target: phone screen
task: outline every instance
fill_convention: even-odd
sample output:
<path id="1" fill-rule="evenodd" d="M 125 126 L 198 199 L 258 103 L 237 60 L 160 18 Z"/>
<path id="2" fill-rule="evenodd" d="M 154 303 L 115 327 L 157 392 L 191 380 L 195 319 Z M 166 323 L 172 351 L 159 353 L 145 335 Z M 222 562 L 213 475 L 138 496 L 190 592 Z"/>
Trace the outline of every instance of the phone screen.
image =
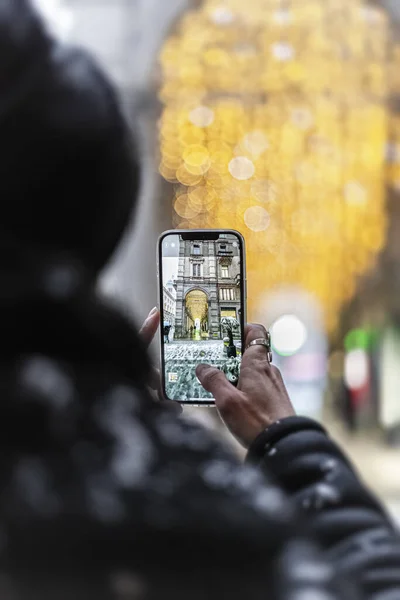
<path id="1" fill-rule="evenodd" d="M 195 369 L 198 364 L 206 363 L 221 369 L 232 384 L 236 385 L 238 381 L 243 345 L 243 333 L 245 313 L 244 258 L 243 240 L 239 233 L 218 231 L 168 232 L 161 237 L 159 259 L 161 294 L 161 339 L 164 392 L 169 399 L 186 403 L 212 404 L 212 395 L 204 390 L 196 376 Z"/>

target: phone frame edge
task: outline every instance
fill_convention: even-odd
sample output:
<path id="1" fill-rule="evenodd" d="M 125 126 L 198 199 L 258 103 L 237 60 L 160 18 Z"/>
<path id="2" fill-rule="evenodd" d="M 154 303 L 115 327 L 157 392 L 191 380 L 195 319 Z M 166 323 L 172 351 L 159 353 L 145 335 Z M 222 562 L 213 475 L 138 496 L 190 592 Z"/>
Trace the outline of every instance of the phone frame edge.
<path id="1" fill-rule="evenodd" d="M 160 317 L 160 368 L 162 391 L 164 396 L 167 401 L 177 402 L 183 406 L 207 408 L 211 407 L 215 407 L 215 400 L 212 398 L 204 402 L 199 403 L 199 399 L 187 400 L 182 401 L 169 398 L 166 393 L 166 387 L 164 357 L 163 350 L 164 350 L 163 327 L 163 295 L 162 272 L 162 255 L 161 251 L 162 245 L 162 241 L 169 235 L 176 235 L 193 232 L 206 233 L 210 232 L 231 233 L 238 236 L 241 242 L 241 254 L 242 288 L 243 292 L 242 305 L 242 321 L 241 325 L 242 343 L 242 354 L 243 356 L 245 342 L 244 329 L 247 322 L 247 280 L 246 257 L 246 248 L 244 236 L 238 231 L 234 229 L 221 229 L 170 229 L 163 232 L 158 237 L 156 250 L 157 258 L 157 271 L 158 297 Z"/>

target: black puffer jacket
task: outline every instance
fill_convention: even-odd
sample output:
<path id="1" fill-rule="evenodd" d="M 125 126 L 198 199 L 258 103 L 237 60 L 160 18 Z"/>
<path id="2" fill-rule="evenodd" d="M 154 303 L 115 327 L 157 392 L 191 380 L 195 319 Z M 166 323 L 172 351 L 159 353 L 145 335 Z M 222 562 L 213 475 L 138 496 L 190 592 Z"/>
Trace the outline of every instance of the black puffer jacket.
<path id="1" fill-rule="evenodd" d="M 376 600 L 392 600 L 400 598 L 400 535 L 378 501 L 363 484 L 349 461 L 340 449 L 329 437 L 321 425 L 311 419 L 290 417 L 274 424 L 257 438 L 250 449 L 247 460 L 261 467 L 288 495 L 296 505 L 299 513 L 304 515 L 304 527 L 316 538 L 327 551 L 326 555 L 339 574 L 350 574 L 363 591 L 364 597 Z"/>
<path id="2" fill-rule="evenodd" d="M 2 532 L 0 595 L 3 600 L 84 600 L 113 600 L 125 597 L 117 593 L 118 585 L 140 585 L 144 595 L 126 597 L 140 600 L 178 599 L 217 600 L 224 596 L 232 600 L 312 600 L 357 600 L 356 588 L 336 577 L 333 567 L 320 556 L 316 544 L 299 528 L 292 507 L 278 487 L 263 476 L 258 469 L 240 463 L 206 431 L 152 402 L 138 384 L 106 356 L 101 360 L 98 353 L 75 361 L 42 353 L 40 341 L 35 352 L 19 353 L 15 360 L 1 363 L 0 448 L 0 509 Z M 63 335 L 56 344 L 79 340 L 87 350 L 95 341 L 81 331 L 72 318 L 53 313 L 49 326 Z M 61 317 L 68 326 L 70 339 L 60 327 Z M 138 356 L 133 342 L 131 355 Z"/>

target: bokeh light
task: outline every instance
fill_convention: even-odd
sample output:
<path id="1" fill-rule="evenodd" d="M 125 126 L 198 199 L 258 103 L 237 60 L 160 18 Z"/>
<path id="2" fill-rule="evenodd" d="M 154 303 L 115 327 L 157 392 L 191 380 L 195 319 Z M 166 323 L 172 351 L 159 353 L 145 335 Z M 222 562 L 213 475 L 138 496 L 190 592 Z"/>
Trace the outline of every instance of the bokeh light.
<path id="1" fill-rule="evenodd" d="M 307 339 L 307 330 L 303 322 L 295 315 L 286 314 L 277 319 L 271 328 L 271 332 L 273 348 L 279 354 L 283 356 L 290 356 L 298 352 L 304 345 Z"/>
<path id="2" fill-rule="evenodd" d="M 345 361 L 344 378 L 346 386 L 351 390 L 358 390 L 364 387 L 368 383 L 369 375 L 369 360 L 367 352 L 363 349 L 351 350 L 346 356 Z"/>
<path id="3" fill-rule="evenodd" d="M 281 0 L 205 0 L 197 9 L 189 11 L 182 17 L 174 33 L 165 43 L 160 56 L 162 83 L 159 96 L 164 106 L 160 121 L 160 174 L 173 185 L 173 226 L 194 228 L 235 228 L 245 235 L 247 250 L 249 315 L 259 311 L 265 292 L 283 284 L 293 285 L 312 293 L 324 309 L 326 326 L 331 331 L 336 327 L 343 304 L 354 294 L 357 278 L 371 267 L 385 243 L 387 222 L 385 207 L 387 175 L 387 143 L 391 139 L 391 161 L 389 179 L 400 191 L 400 118 L 391 117 L 387 104 L 393 81 L 400 81 L 388 55 L 389 26 L 385 12 L 360 0 L 304 0 L 290 3 L 283 9 Z"/>

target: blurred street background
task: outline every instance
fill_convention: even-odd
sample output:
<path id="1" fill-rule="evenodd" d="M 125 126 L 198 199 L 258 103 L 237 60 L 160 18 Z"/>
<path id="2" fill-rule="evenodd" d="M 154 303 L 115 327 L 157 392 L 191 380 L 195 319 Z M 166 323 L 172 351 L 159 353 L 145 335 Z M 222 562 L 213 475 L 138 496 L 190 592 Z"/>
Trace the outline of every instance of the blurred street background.
<path id="1" fill-rule="evenodd" d="M 157 302 L 156 241 L 161 231 L 172 228 L 236 228 L 246 237 L 249 287 L 248 320 L 261 322 L 272 330 L 275 363 L 281 368 L 297 411 L 321 420 L 355 462 L 361 474 L 400 524 L 400 3 L 396 0 L 246 0 L 61 0 L 35 0 L 58 35 L 93 52 L 118 87 L 126 113 L 137 136 L 144 172 L 140 208 L 122 246 L 100 282 L 102 291 L 119 301 L 140 323 Z M 225 435 L 217 416 L 211 409 L 191 409 L 191 415 Z M 157 341 L 152 351 L 157 359 Z"/>

